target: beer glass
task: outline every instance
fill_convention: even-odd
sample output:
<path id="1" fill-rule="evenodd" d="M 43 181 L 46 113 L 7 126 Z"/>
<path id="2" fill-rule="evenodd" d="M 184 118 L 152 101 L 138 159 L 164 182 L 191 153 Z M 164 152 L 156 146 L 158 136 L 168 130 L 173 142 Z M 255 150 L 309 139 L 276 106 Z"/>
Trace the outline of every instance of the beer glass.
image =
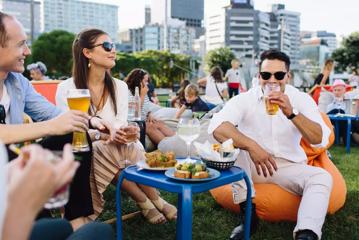
<path id="1" fill-rule="evenodd" d="M 271 92 L 276 91 L 280 91 L 280 86 L 279 84 L 275 84 L 267 83 L 264 87 L 264 96 L 266 111 L 269 115 L 276 115 L 279 109 L 279 108 L 278 104 L 275 104 L 271 103 L 268 96 Z"/>
<path id="2" fill-rule="evenodd" d="M 90 105 L 90 93 L 88 89 L 70 89 L 67 95 L 67 99 L 68 105 L 71 110 L 76 110 L 81 111 L 87 113 Z M 74 132 L 73 135 L 72 148 L 73 146 L 73 152 L 86 152 L 90 150 L 86 135 L 86 132 Z"/>

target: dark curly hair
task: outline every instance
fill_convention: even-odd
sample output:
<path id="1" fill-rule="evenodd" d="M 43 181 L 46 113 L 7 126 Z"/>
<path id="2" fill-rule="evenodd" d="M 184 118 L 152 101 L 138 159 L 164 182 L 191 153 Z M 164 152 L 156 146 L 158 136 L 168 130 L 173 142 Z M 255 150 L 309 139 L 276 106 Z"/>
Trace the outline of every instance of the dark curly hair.
<path id="1" fill-rule="evenodd" d="M 139 68 L 135 68 L 126 76 L 125 81 L 127 83 L 129 91 L 133 94 L 131 95 L 135 95 L 135 88 L 138 87 L 139 89 L 139 94 L 141 90 L 141 83 L 145 76 L 145 75 L 149 75 L 147 71 L 144 70 Z"/>
<path id="2" fill-rule="evenodd" d="M 210 75 L 214 78 L 215 82 L 223 82 L 223 73 L 222 69 L 218 66 L 214 66 L 211 70 L 211 71 Z"/>

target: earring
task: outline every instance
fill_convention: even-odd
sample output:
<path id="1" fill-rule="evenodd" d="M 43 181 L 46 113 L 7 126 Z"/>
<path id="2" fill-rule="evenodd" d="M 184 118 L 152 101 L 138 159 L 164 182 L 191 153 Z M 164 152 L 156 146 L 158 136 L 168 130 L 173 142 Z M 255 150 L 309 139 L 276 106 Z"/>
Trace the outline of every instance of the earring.
<path id="1" fill-rule="evenodd" d="M 91 63 L 89 61 L 88 66 L 89 69 L 91 67 Z"/>

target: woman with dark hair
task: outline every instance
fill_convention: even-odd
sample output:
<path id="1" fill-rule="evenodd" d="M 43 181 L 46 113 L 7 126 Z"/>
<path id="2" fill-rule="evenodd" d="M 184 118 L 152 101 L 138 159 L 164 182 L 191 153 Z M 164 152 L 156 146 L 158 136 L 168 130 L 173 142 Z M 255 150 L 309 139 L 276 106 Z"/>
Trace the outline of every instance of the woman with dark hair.
<path id="1" fill-rule="evenodd" d="M 110 71 L 115 65 L 116 54 L 115 47 L 108 34 L 98 29 L 87 29 L 78 34 L 73 44 L 73 77 L 59 84 L 57 91 L 56 98 L 57 105 L 63 109 L 67 109 L 66 94 L 69 89 L 89 89 L 91 97 L 91 103 L 89 113 L 93 116 L 97 116 L 109 122 L 114 130 L 115 134 L 106 134 L 96 131 L 89 132 L 90 136 L 93 141 L 93 162 L 90 176 L 92 197 L 94 209 L 94 214 L 88 217 L 93 220 L 103 211 L 104 202 L 102 194 L 110 183 L 117 178 L 121 171 L 128 164 L 134 164 L 138 161 L 144 159 L 144 150 L 141 144 L 138 140 L 138 127 L 128 126 L 127 122 L 128 102 L 128 89 L 126 84 L 122 81 L 112 78 Z M 166 218 L 171 219 L 176 218 L 176 208 L 168 203 L 158 196 L 156 189 L 125 180 L 122 185 L 122 189 L 128 192 L 142 210 L 143 214 L 149 222 L 157 224 L 165 222 Z"/>
<path id="2" fill-rule="evenodd" d="M 185 89 L 190 83 L 190 81 L 186 79 L 185 79 L 180 82 L 180 87 L 176 94 L 176 96 L 171 99 L 171 107 L 174 107 L 179 108 L 186 103 L 185 94 Z"/>
<path id="3" fill-rule="evenodd" d="M 211 69 L 210 74 L 208 77 L 200 79 L 197 83 L 200 84 L 198 85 L 206 84 L 206 90 L 204 98 L 206 101 L 212 104 L 218 104 L 223 103 L 228 96 L 227 84 L 224 82 L 223 77 L 223 73 L 220 67 L 216 66 Z"/>
<path id="4" fill-rule="evenodd" d="M 128 86 L 129 92 L 129 97 L 135 96 L 135 88 L 138 87 L 141 100 L 141 119 L 146 121 L 146 133 L 147 135 L 155 145 L 158 145 L 160 141 L 166 137 L 174 136 L 176 133 L 167 126 L 166 126 L 164 122 L 154 118 L 150 110 L 151 103 L 149 99 L 147 94 L 148 90 L 148 82 L 149 76 L 148 72 L 142 69 L 136 68 L 131 71 L 127 76 L 125 80 Z"/>

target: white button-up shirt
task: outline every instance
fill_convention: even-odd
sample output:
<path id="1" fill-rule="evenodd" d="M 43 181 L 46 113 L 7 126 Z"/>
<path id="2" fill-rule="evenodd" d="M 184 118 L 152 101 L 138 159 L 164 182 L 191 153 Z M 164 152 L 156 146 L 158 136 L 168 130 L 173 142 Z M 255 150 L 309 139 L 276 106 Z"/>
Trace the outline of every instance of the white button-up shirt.
<path id="1" fill-rule="evenodd" d="M 265 108 L 263 93 L 260 86 L 251 89 L 247 92 L 234 97 L 228 101 L 222 110 L 213 116 L 208 129 L 208 133 L 212 135 L 216 128 L 224 122 L 229 122 L 236 126 L 240 132 L 257 142 L 263 148 L 268 152 L 276 157 L 284 158 L 294 162 L 301 162 L 307 160 L 306 154 L 299 144 L 302 137 L 301 133 L 289 119 L 279 110 L 276 115 L 268 115 Z M 318 108 L 313 99 L 307 94 L 302 92 L 290 85 L 286 85 L 285 89 L 285 93 L 289 98 L 291 105 L 306 117 L 320 125 L 322 129 L 322 140 L 320 144 L 314 145 L 316 147 L 324 147 L 329 143 L 330 130 L 325 123 L 321 116 Z"/>

